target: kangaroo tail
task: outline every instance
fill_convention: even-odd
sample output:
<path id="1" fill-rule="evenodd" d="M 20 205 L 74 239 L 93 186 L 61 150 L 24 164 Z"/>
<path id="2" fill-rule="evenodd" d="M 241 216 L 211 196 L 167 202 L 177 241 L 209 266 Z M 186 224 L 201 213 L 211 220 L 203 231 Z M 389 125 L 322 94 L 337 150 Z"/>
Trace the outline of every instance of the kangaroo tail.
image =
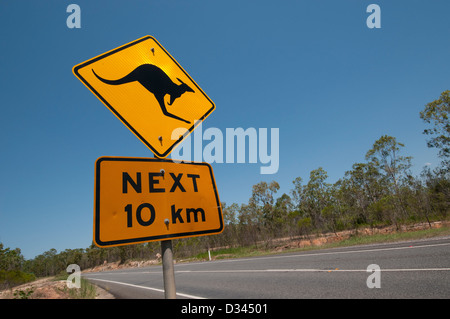
<path id="1" fill-rule="evenodd" d="M 118 85 L 123 84 L 134 81 L 136 80 L 131 78 L 130 74 L 127 75 L 120 79 L 115 80 L 111 80 L 105 79 L 96 74 L 96 72 L 92 69 L 93 74 L 101 81 L 106 84 L 113 85 Z"/>

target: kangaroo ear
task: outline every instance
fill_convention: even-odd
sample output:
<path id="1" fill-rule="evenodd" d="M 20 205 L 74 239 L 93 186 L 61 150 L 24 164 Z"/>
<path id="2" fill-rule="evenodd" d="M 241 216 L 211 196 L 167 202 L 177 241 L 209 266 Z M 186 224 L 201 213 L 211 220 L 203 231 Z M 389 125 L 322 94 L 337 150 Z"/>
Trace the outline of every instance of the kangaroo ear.
<path id="1" fill-rule="evenodd" d="M 177 78 L 177 80 L 183 84 L 185 84 L 181 79 Z"/>

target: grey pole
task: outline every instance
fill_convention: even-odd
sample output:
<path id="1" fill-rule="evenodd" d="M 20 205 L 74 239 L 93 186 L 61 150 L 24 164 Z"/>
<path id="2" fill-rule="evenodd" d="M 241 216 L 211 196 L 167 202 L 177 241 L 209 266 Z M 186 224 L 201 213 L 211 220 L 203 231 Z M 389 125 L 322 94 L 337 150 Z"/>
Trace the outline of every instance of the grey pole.
<path id="1" fill-rule="evenodd" d="M 173 256 L 172 244 L 172 240 L 162 240 L 161 243 L 162 260 L 163 276 L 165 296 L 166 299 L 176 299 L 176 291 L 174 271 Z"/>

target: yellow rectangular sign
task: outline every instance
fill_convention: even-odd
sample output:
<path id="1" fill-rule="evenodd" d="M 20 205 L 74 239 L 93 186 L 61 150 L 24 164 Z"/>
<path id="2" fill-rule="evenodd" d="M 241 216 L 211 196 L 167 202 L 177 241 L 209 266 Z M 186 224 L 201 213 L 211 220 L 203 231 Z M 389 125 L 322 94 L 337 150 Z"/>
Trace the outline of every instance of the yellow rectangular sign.
<path id="1" fill-rule="evenodd" d="M 211 166 L 207 163 L 177 163 L 170 160 L 151 158 L 109 157 L 101 157 L 96 161 L 95 182 L 94 217 L 94 243 L 100 247 L 107 247 L 162 240 L 216 234 L 223 231 L 223 219 L 220 202 Z"/>
<path id="2" fill-rule="evenodd" d="M 164 158 L 215 109 L 215 105 L 181 66 L 156 39 L 150 36 L 146 36 L 88 60 L 73 67 L 73 74 L 94 94 L 158 157 Z"/>

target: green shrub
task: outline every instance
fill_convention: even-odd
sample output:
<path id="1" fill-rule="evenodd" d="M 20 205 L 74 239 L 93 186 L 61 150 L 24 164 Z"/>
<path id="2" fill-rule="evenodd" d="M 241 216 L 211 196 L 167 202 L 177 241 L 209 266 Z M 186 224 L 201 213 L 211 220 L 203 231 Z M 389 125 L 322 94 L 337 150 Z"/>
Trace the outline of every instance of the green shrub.
<path id="1" fill-rule="evenodd" d="M 32 281 L 36 280 L 36 278 L 34 274 L 26 273 L 19 270 L 0 270 L 0 288 L 9 288 L 26 283 Z"/>

